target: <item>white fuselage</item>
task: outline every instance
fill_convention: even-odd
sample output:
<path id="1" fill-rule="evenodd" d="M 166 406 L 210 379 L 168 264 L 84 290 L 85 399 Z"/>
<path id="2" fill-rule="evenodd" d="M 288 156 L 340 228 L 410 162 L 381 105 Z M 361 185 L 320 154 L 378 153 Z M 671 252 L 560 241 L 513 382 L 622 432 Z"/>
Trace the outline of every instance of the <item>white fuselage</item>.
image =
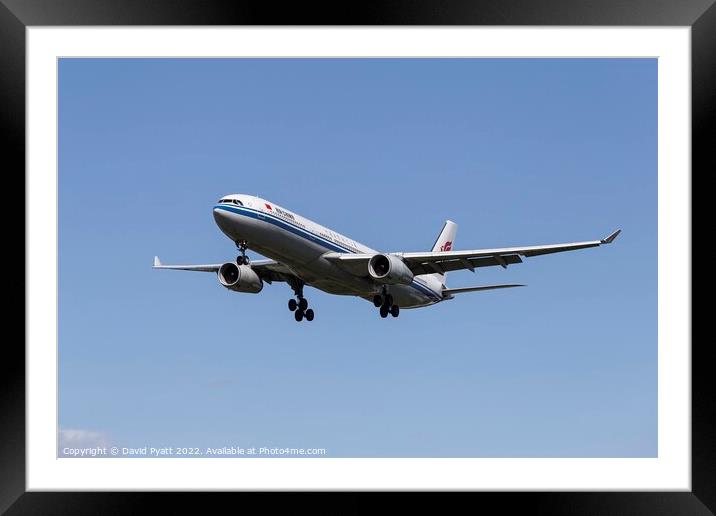
<path id="1" fill-rule="evenodd" d="M 322 257 L 327 253 L 378 253 L 372 249 L 325 227 L 315 223 L 271 202 L 252 196 L 237 194 L 223 197 L 214 207 L 213 211 L 215 220 L 220 229 L 234 242 L 245 241 L 249 249 L 283 264 L 308 285 L 332 294 L 353 295 L 372 300 L 373 296 L 381 292 L 382 285 L 375 283 L 366 273 L 365 277 L 359 277 L 346 271 Z M 416 276 L 410 285 L 387 285 L 388 291 L 401 308 L 411 308 L 430 305 L 443 300 L 443 285 L 435 276 L 429 274 Z"/>

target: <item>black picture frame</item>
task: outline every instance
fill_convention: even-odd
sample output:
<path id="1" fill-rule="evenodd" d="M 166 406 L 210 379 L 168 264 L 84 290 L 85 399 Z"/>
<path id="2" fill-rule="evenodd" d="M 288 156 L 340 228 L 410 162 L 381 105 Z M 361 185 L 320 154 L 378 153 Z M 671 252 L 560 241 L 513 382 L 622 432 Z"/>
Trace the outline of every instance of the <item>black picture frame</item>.
<path id="1" fill-rule="evenodd" d="M 3 152 L 7 197 L 18 197 L 17 189 L 9 186 L 9 179 L 24 177 L 25 163 L 25 28 L 29 26 L 104 25 L 516 25 L 690 26 L 692 30 L 692 178 L 716 170 L 714 142 L 716 111 L 716 7 L 713 0 L 464 0 L 449 2 L 419 0 L 345 4 L 336 3 L 329 7 L 299 3 L 278 7 L 270 3 L 231 2 L 200 0 L 0 0 L 0 102 L 4 131 Z M 710 514 L 716 510 L 716 451 L 715 396 L 708 357 L 710 340 L 692 339 L 692 492 L 486 493 L 458 493 L 469 504 L 496 503 L 505 508 L 540 514 L 628 514 L 673 515 Z M 2 348 L 0 415 L 0 510 L 12 514 L 118 514 L 142 512 L 149 502 L 160 502 L 163 513 L 205 511 L 211 497 L 254 497 L 267 504 L 266 493 L 129 493 L 25 492 L 25 345 L 6 332 Z M 338 512 L 370 510 L 374 504 L 383 504 L 383 494 L 351 493 L 330 506 Z M 315 499 L 316 493 L 282 495 L 270 503 L 287 500 L 313 509 L 326 503 Z M 422 494 L 400 502 L 425 507 L 426 499 Z M 13 256 L 7 246 L 5 255 Z"/>

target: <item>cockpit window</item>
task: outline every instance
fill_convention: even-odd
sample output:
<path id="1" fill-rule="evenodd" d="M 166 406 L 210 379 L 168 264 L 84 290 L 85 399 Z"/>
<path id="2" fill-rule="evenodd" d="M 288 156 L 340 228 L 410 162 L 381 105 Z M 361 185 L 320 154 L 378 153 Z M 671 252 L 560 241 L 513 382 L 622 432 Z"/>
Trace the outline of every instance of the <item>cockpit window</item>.
<path id="1" fill-rule="evenodd" d="M 218 202 L 219 204 L 224 203 L 229 203 L 238 205 L 243 206 L 243 204 L 240 200 L 234 199 L 220 199 Z"/>
<path id="2" fill-rule="evenodd" d="M 238 205 L 243 206 L 243 203 L 239 200 L 235 199 L 234 198 L 233 203 Z"/>

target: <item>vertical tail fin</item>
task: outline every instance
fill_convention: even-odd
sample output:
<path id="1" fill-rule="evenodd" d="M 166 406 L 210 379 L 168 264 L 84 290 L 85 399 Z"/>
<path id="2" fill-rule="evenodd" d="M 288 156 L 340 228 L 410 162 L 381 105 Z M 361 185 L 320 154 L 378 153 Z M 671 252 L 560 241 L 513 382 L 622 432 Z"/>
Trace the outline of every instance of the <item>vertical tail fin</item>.
<path id="1" fill-rule="evenodd" d="M 447 220 L 444 225 L 435 242 L 432 249 L 433 252 L 450 251 L 454 245 L 457 229 L 457 224 L 449 220 Z M 437 272 L 431 275 L 435 277 L 442 283 L 445 284 L 445 273 Z"/>

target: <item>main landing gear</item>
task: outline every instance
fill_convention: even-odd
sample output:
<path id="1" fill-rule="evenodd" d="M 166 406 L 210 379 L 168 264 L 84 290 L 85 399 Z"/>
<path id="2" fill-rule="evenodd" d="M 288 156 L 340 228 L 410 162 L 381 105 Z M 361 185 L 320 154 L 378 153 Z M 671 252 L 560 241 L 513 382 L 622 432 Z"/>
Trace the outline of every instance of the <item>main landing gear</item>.
<path id="1" fill-rule="evenodd" d="M 398 305 L 393 303 L 394 301 L 393 296 L 383 289 L 382 293 L 374 296 L 373 301 L 375 307 L 379 307 L 379 313 L 382 318 L 386 318 L 390 312 L 393 317 L 398 318 L 400 309 Z"/>
<path id="2" fill-rule="evenodd" d="M 236 246 L 240 253 L 236 260 L 238 265 L 249 265 L 250 261 L 248 257 L 246 256 L 246 252 L 248 245 L 245 240 L 235 242 Z"/>
<path id="3" fill-rule="evenodd" d="M 288 307 L 290 311 L 294 312 L 294 317 L 297 322 L 301 321 L 305 318 L 308 322 L 313 321 L 315 315 L 313 309 L 308 308 L 308 302 L 304 296 L 303 298 L 303 283 L 295 283 L 290 285 L 295 293 L 297 299 L 290 299 L 288 302 Z"/>

